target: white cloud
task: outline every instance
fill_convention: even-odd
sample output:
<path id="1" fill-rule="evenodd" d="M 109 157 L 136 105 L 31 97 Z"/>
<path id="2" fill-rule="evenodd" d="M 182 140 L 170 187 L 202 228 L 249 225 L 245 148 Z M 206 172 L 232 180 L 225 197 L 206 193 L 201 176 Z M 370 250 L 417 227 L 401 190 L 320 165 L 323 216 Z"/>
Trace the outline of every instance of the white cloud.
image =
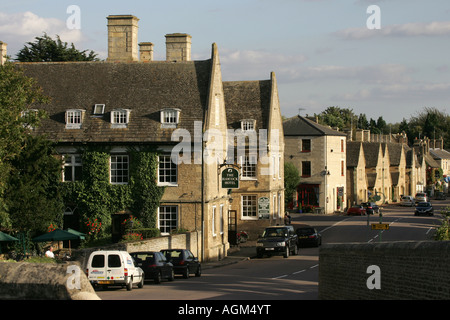
<path id="1" fill-rule="evenodd" d="M 15 49 L 21 48 L 25 42 L 33 41 L 35 37 L 42 36 L 44 32 L 54 38 L 58 34 L 63 42 L 74 43 L 83 40 L 83 36 L 80 30 L 76 29 L 72 30 L 68 29 L 65 21 L 55 18 L 47 18 L 41 17 L 29 11 L 26 12 L 14 13 L 13 14 L 0 12 L 0 40 L 6 42 L 10 46 Z"/>
<path id="2" fill-rule="evenodd" d="M 334 34 L 341 38 L 353 40 L 371 38 L 379 36 L 397 36 L 404 37 L 427 36 L 450 36 L 450 21 L 443 21 L 441 22 L 419 23 L 410 23 L 394 25 L 384 26 L 377 30 L 371 30 L 365 27 L 357 28 L 350 28 L 339 31 Z"/>

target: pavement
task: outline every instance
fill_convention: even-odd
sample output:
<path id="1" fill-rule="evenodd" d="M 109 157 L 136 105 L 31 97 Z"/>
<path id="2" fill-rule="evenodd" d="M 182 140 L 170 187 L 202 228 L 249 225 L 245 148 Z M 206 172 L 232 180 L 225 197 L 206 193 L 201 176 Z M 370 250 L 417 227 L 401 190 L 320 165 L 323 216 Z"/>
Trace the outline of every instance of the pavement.
<path id="1" fill-rule="evenodd" d="M 256 257 L 256 241 L 247 241 L 249 242 L 242 243 L 236 246 L 231 246 L 226 257 L 218 261 L 214 261 L 202 262 L 202 268 L 203 270 L 220 267 L 228 265 L 233 264 L 250 259 Z"/>

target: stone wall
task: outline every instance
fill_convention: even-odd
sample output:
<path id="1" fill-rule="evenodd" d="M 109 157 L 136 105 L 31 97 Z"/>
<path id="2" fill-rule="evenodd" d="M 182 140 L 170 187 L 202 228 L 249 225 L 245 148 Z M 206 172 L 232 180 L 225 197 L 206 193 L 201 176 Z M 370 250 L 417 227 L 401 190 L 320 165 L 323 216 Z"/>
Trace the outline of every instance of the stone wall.
<path id="1" fill-rule="evenodd" d="M 450 241 L 425 241 L 421 242 L 405 242 L 329 244 L 321 246 L 319 261 L 319 299 L 362 299 L 367 300 L 380 299 L 384 300 L 393 299 L 423 300 L 430 299 L 450 299 L 450 273 L 448 267 L 450 263 Z M 370 266 L 377 266 L 379 271 L 371 271 Z M 375 284 L 379 284 L 380 288 L 372 288 Z"/>

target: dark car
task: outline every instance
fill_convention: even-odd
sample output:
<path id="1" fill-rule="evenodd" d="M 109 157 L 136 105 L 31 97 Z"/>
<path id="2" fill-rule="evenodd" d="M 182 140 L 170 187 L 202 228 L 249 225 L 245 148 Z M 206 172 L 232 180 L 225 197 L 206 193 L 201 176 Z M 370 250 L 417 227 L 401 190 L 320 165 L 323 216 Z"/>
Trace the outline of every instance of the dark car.
<path id="1" fill-rule="evenodd" d="M 135 262 L 135 264 L 144 270 L 146 280 L 151 279 L 157 284 L 161 283 L 161 279 L 167 279 L 170 281 L 174 281 L 174 271 L 173 264 L 169 262 L 163 254 L 160 252 L 145 251 L 147 252 L 136 252 L 130 253 Z"/>
<path id="2" fill-rule="evenodd" d="M 366 209 L 366 213 L 369 214 L 379 213 L 379 207 L 376 203 L 372 202 L 365 202 L 360 204 Z"/>
<path id="3" fill-rule="evenodd" d="M 264 254 L 269 256 L 276 255 L 282 255 L 287 259 L 291 253 L 295 255 L 298 253 L 298 237 L 294 230 L 293 226 L 289 225 L 287 226 L 278 226 L 266 227 L 262 235 L 258 240 L 256 245 L 257 257 L 262 258 Z"/>
<path id="4" fill-rule="evenodd" d="M 426 215 L 433 216 L 434 212 L 434 210 L 430 202 L 419 202 L 416 207 L 414 216 L 422 215 Z"/>
<path id="5" fill-rule="evenodd" d="M 444 192 L 436 192 L 435 199 L 438 200 L 446 200 L 447 196 Z"/>
<path id="6" fill-rule="evenodd" d="M 302 246 L 311 246 L 311 245 L 316 247 L 320 246 L 322 241 L 322 237 L 320 233 L 318 233 L 316 229 L 313 227 L 308 225 L 304 225 L 296 229 L 296 233 L 298 237 L 298 243 L 299 247 Z"/>
<path id="7" fill-rule="evenodd" d="M 355 205 L 351 207 L 347 210 L 347 215 L 365 215 L 366 213 L 366 209 L 361 205 Z"/>
<path id="8" fill-rule="evenodd" d="M 195 257 L 191 251 L 187 249 L 166 249 L 161 251 L 169 262 L 173 264 L 175 274 L 182 274 L 184 278 L 189 278 L 189 274 L 195 274 L 196 278 L 201 276 L 201 264 L 196 256 Z"/>

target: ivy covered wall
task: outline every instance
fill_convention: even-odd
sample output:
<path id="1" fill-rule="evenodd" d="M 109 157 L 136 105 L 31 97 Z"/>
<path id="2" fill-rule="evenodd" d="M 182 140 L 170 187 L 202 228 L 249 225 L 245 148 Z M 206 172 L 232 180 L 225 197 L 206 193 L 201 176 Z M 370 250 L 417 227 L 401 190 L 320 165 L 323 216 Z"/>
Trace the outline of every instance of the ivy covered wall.
<path id="1" fill-rule="evenodd" d="M 119 213 L 128 213 L 138 218 L 145 228 L 157 228 L 157 209 L 165 188 L 157 186 L 158 154 L 153 150 L 142 150 L 128 149 L 126 153 L 129 157 L 129 166 L 128 171 L 129 179 L 127 184 L 110 184 L 110 148 L 87 148 L 76 152 L 82 156 L 82 181 L 68 182 L 62 183 L 62 193 L 65 206 L 71 208 L 76 208 L 79 218 L 80 231 L 95 233 L 94 237 L 102 237 L 111 233 L 112 215 Z M 88 228 L 87 223 L 94 224 L 96 228 Z"/>

